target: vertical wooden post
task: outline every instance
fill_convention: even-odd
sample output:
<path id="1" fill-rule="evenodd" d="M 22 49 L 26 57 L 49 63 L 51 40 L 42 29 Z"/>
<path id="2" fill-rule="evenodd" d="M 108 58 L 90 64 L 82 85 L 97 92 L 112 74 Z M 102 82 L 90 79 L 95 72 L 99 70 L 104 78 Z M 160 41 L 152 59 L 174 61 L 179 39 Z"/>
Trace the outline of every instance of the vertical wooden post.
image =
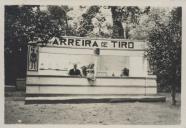
<path id="1" fill-rule="evenodd" d="M 144 54 L 144 59 L 143 57 L 144 63 L 144 69 L 145 83 L 145 96 L 147 92 L 146 93 L 147 89 L 146 91 L 147 85 L 147 78 L 148 72 L 147 74 L 148 70 L 147 72 L 148 68 L 147 61 L 147 51 L 145 51 Z"/>
<path id="2" fill-rule="evenodd" d="M 97 74 L 97 68 L 98 58 L 100 53 L 100 49 L 99 48 L 95 48 L 97 49 L 94 49 L 94 54 L 95 58 L 94 63 L 94 69 L 95 67 L 94 72 L 94 80 L 96 80 Z"/>

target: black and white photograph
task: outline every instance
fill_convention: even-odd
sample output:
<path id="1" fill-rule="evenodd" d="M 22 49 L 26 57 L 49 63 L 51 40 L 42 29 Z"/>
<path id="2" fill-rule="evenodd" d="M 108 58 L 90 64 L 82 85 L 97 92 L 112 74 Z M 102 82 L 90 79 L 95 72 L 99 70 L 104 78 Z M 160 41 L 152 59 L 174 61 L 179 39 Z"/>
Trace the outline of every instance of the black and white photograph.
<path id="1" fill-rule="evenodd" d="M 163 125 L 181 125 L 181 98 L 182 86 L 181 82 L 182 66 L 182 14 L 183 10 L 182 6 L 157 6 L 101 5 L 84 5 L 80 3 L 77 5 L 59 4 L 55 5 L 31 4 L 8 4 L 3 6 L 4 14 L 4 85 L 4 125 L 8 126 L 14 124 L 18 125 L 31 124 L 90 125 Z"/>

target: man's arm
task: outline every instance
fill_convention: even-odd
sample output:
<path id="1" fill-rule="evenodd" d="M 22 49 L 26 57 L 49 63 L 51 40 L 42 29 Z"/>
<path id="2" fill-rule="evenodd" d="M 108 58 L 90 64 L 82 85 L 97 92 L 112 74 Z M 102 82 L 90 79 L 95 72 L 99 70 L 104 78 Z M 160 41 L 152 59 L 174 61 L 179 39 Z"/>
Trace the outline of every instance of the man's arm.
<path id="1" fill-rule="evenodd" d="M 78 69 L 78 75 L 82 77 L 81 71 Z"/>

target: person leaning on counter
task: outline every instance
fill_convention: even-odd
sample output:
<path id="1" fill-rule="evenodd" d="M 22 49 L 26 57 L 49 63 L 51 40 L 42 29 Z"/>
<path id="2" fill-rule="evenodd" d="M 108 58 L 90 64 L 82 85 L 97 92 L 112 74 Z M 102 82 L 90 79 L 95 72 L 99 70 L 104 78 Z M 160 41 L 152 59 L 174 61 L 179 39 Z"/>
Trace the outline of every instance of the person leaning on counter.
<path id="1" fill-rule="evenodd" d="M 82 76 L 80 71 L 81 70 L 77 69 L 77 64 L 74 64 L 74 65 L 73 69 L 70 69 L 69 74 L 69 75 L 74 76 Z"/>

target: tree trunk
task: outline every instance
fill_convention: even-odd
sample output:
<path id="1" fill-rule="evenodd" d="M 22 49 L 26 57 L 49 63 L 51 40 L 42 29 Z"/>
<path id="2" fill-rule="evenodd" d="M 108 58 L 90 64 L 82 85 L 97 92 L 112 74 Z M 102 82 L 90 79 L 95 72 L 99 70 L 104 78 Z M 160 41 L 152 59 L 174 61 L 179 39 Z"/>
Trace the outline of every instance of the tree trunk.
<path id="1" fill-rule="evenodd" d="M 128 39 L 129 39 L 129 29 L 128 24 L 126 24 L 125 31 L 125 38 Z"/>
<path id="2" fill-rule="evenodd" d="M 172 105 L 176 105 L 176 87 L 178 83 L 177 84 L 176 73 L 176 66 L 175 68 L 176 63 L 177 62 L 173 61 L 174 65 L 173 69 L 173 73 L 171 74 L 173 74 L 172 78 L 171 87 L 171 91 L 172 101 Z"/>
<path id="3" fill-rule="evenodd" d="M 172 84 L 171 89 L 172 102 L 172 105 L 176 105 L 176 85 L 174 84 Z"/>
<path id="4" fill-rule="evenodd" d="M 121 14 L 116 11 L 117 7 L 113 6 L 112 5 L 111 9 L 113 24 L 113 33 L 112 38 L 124 38 L 124 30 L 121 19 L 122 16 Z"/>
<path id="5" fill-rule="evenodd" d="M 65 13 L 65 17 L 66 29 L 66 36 L 70 35 L 68 33 L 68 22 L 67 15 Z"/>

